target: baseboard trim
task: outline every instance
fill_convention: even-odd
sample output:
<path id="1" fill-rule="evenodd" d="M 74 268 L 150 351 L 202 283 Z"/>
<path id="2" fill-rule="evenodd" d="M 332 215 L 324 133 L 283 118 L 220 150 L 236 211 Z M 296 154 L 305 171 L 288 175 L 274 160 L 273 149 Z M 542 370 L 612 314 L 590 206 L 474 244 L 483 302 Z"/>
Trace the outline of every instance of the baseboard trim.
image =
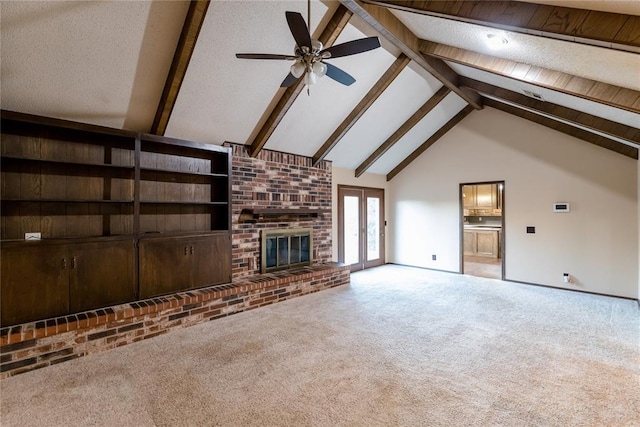
<path id="1" fill-rule="evenodd" d="M 637 301 L 634 297 L 627 297 L 623 296 L 596 292 L 577 289 L 566 288 L 529 282 L 508 279 L 504 279 L 503 281 L 521 284 L 560 290 L 589 294 L 608 297 Z"/>
<path id="2" fill-rule="evenodd" d="M 395 265 L 407 267 L 416 268 L 433 271 L 455 274 L 461 275 L 462 273 L 455 271 L 445 270 L 426 267 L 416 266 L 404 264 L 392 263 L 386 263 L 386 265 Z"/>
<path id="3" fill-rule="evenodd" d="M 640 300 L 632 297 L 628 297 L 610 294 L 589 291 L 578 289 L 574 289 L 558 287 L 554 286 L 522 281 L 508 279 L 493 279 L 496 280 L 501 280 L 507 282 L 543 287 L 551 289 L 561 290 L 575 292 L 583 293 L 601 296 L 631 300 L 636 301 L 640 310 Z M 453 271 L 430 268 L 426 267 L 414 266 L 405 264 L 391 263 L 387 263 L 387 265 L 395 265 L 434 271 L 454 274 L 463 275 L 463 273 Z"/>

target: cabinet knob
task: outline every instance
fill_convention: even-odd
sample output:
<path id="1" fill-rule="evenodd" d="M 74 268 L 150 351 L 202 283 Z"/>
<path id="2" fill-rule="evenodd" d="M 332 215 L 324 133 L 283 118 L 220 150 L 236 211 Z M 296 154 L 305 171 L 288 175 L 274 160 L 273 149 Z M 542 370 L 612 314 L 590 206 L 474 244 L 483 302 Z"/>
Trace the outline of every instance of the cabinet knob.
<path id="1" fill-rule="evenodd" d="M 63 270 L 66 270 L 67 265 L 66 260 L 64 257 L 61 261 L 61 265 Z"/>
<path id="2" fill-rule="evenodd" d="M 192 245 L 190 248 L 190 254 L 193 255 L 194 251 L 194 249 Z"/>
<path id="3" fill-rule="evenodd" d="M 184 255 L 188 255 L 188 248 L 186 245 L 184 248 Z"/>
<path id="4" fill-rule="evenodd" d="M 76 257 L 72 257 L 71 262 L 71 268 L 74 269 L 76 268 Z"/>

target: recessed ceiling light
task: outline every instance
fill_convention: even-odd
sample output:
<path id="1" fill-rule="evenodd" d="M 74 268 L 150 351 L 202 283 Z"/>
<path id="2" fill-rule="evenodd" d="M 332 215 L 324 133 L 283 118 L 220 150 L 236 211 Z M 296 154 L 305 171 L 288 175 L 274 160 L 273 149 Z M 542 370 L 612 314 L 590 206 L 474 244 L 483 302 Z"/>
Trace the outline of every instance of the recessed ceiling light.
<path id="1" fill-rule="evenodd" d="M 505 38 L 501 36 L 494 34 L 487 34 L 488 42 L 489 47 L 496 49 L 501 48 L 508 44 L 508 40 Z"/>

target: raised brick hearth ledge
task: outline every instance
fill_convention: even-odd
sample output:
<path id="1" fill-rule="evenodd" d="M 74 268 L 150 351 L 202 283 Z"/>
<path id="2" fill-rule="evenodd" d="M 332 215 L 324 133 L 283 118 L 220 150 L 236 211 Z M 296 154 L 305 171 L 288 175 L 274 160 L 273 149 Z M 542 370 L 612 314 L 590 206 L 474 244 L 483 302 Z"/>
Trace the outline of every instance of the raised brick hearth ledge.
<path id="1" fill-rule="evenodd" d="M 28 323 L 0 329 L 0 379 L 21 373 L 150 338 L 177 328 L 193 325 L 303 295 L 349 283 L 350 279 L 350 267 L 332 262 L 244 278 L 230 284 L 213 286 L 167 296 L 154 298 L 42 321 Z"/>

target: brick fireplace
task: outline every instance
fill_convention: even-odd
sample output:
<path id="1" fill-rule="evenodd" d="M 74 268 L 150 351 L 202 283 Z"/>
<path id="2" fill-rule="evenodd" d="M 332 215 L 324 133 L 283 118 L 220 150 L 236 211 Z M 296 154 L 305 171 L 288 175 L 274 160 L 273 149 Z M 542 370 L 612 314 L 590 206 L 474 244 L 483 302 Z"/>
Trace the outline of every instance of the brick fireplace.
<path id="1" fill-rule="evenodd" d="M 225 143 L 226 146 L 232 147 L 233 161 L 232 199 L 233 203 L 233 279 L 237 279 L 261 273 L 261 231 L 271 229 L 299 229 L 310 228 L 313 232 L 312 260 L 316 263 L 327 263 L 331 261 L 332 253 L 331 221 L 332 193 L 332 174 L 330 162 L 323 161 L 316 167 L 312 167 L 312 158 L 266 150 L 262 150 L 256 158 L 249 157 L 245 145 Z M 244 222 L 239 220 L 243 210 L 252 209 L 265 211 L 288 212 L 280 215 L 264 216 L 260 220 Z M 314 212 L 321 212 L 315 216 Z"/>

